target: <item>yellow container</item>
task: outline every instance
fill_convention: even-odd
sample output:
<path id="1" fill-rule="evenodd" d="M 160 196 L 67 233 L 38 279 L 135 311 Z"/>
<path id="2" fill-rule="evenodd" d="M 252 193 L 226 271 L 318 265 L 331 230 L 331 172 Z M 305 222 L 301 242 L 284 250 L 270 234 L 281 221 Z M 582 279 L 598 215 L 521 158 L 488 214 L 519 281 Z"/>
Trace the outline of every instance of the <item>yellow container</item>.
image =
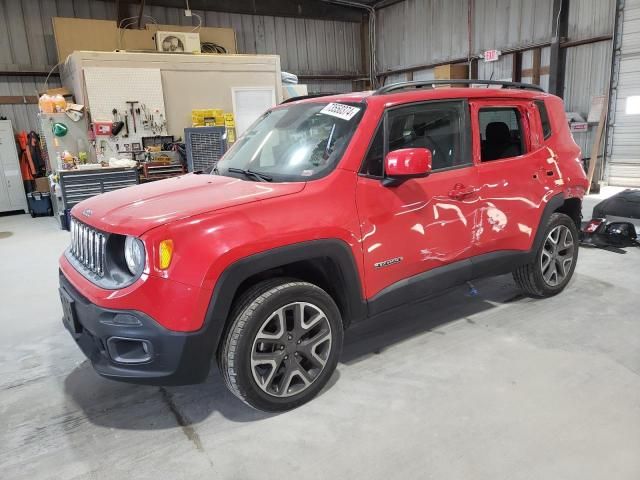
<path id="1" fill-rule="evenodd" d="M 235 142 L 236 138 L 235 133 L 235 129 L 233 128 L 227 127 L 226 129 L 227 137 L 227 141 L 229 144 L 233 144 Z"/>
<path id="2" fill-rule="evenodd" d="M 229 113 L 225 113 L 222 109 L 193 109 L 191 115 L 192 126 L 229 126 L 228 121 L 229 117 L 231 120 L 231 126 L 234 127 L 233 118 L 233 114 Z"/>

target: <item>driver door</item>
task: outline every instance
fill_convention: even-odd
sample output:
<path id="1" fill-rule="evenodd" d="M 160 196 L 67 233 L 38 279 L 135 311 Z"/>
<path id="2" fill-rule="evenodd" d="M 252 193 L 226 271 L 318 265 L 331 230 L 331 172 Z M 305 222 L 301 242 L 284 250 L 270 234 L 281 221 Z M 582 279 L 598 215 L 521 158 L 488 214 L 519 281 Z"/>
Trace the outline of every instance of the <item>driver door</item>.
<path id="1" fill-rule="evenodd" d="M 363 163 L 356 190 L 356 199 L 361 225 L 366 294 L 373 314 L 462 282 L 470 278 L 471 271 L 469 258 L 472 254 L 478 199 L 476 192 L 478 184 L 477 173 L 471 157 L 469 111 L 467 101 L 461 100 L 429 102 L 397 107 L 386 111 Z M 428 148 L 432 153 L 432 171 L 427 177 L 409 179 L 395 186 L 383 186 L 384 170 L 384 158 L 388 152 L 404 148 Z"/>

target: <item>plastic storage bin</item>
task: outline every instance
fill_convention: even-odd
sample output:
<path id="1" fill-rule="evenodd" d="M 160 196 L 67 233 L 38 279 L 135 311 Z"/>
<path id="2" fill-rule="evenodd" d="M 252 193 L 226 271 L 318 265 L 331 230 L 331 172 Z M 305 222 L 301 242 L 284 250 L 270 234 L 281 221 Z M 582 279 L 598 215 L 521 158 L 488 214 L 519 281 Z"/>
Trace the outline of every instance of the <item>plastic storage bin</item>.
<path id="1" fill-rule="evenodd" d="M 28 207 L 29 211 L 32 217 L 45 216 L 53 216 L 53 210 L 52 206 L 50 193 L 46 192 L 31 192 L 27 194 Z"/>

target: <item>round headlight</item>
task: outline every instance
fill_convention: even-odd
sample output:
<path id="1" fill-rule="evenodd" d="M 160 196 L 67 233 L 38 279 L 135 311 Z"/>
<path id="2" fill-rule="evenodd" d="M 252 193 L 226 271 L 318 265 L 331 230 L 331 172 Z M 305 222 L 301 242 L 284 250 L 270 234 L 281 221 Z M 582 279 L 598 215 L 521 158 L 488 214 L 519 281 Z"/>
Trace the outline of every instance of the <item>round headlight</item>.
<path id="1" fill-rule="evenodd" d="M 125 240 L 124 256 L 128 268 L 132 275 L 136 276 L 140 274 L 144 268 L 145 264 L 145 250 L 143 242 L 137 238 L 128 235 Z"/>

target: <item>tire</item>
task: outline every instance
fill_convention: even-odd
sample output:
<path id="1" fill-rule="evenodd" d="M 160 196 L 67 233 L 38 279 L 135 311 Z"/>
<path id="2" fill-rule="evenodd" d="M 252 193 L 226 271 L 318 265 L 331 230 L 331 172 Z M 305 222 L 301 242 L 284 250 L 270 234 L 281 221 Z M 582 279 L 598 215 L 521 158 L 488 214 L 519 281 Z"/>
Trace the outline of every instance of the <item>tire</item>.
<path id="1" fill-rule="evenodd" d="M 335 369 L 342 349 L 343 337 L 343 324 L 339 310 L 332 298 L 322 289 L 310 283 L 286 278 L 265 280 L 251 288 L 236 301 L 231 314 L 231 322 L 218 354 L 218 364 L 227 386 L 234 395 L 251 407 L 266 412 L 279 412 L 295 408 L 314 398 L 327 382 Z"/>
<path id="2" fill-rule="evenodd" d="M 556 295 L 564 289 L 572 277 L 578 257 L 579 233 L 573 220 L 567 215 L 560 213 L 553 213 L 549 218 L 544 228 L 543 240 L 531 263 L 518 267 L 513 273 L 513 277 L 517 285 L 526 295 L 536 298 L 544 298 Z M 571 245 L 567 244 L 570 235 Z M 554 267 L 556 272 L 554 277 L 553 271 Z M 554 244 L 554 238 L 558 243 Z"/>

